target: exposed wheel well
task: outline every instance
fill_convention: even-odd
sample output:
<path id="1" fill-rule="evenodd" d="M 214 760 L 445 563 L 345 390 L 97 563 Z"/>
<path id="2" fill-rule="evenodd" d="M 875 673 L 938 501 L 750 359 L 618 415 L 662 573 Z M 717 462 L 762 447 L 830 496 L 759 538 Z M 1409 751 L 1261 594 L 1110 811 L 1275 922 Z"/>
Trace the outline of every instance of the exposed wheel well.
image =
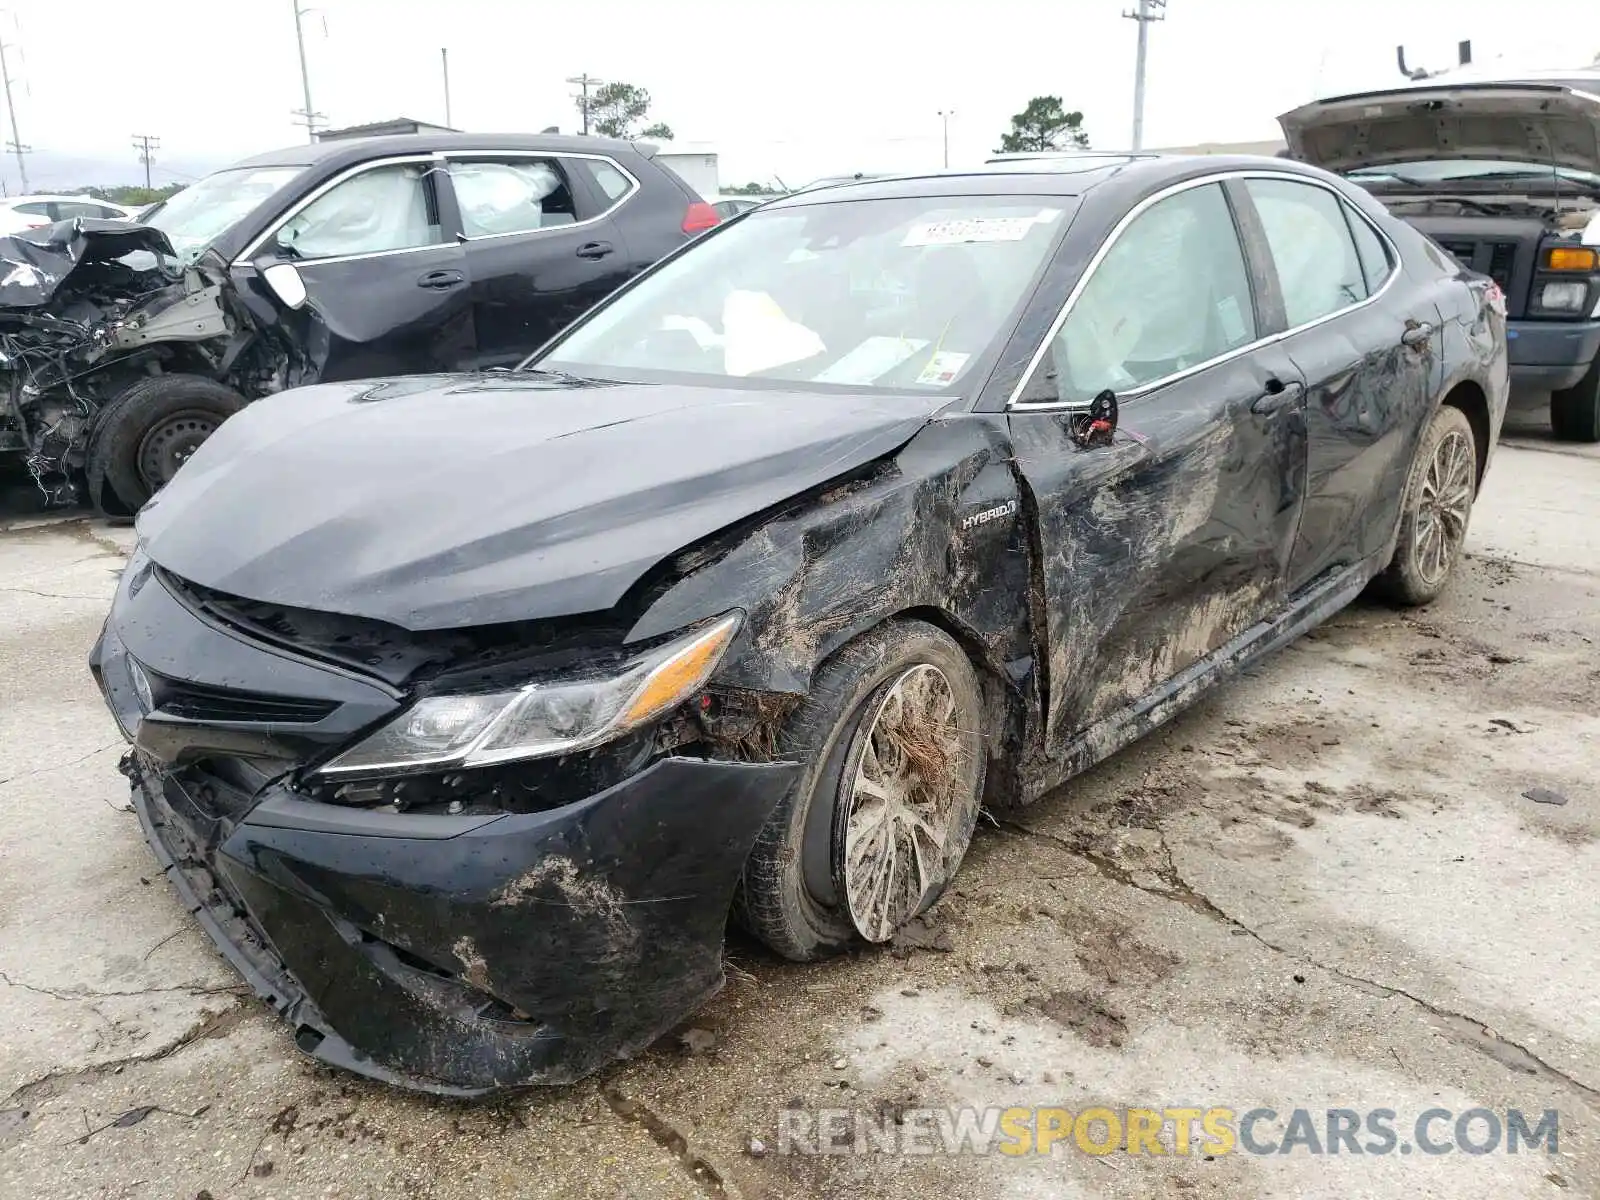
<path id="1" fill-rule="evenodd" d="M 1475 445 L 1476 463 L 1476 482 L 1480 487 L 1487 467 L 1491 429 L 1489 408 L 1487 398 L 1481 387 L 1473 380 L 1465 380 L 1454 386 L 1441 403 L 1457 408 L 1463 412 L 1472 428 Z"/>

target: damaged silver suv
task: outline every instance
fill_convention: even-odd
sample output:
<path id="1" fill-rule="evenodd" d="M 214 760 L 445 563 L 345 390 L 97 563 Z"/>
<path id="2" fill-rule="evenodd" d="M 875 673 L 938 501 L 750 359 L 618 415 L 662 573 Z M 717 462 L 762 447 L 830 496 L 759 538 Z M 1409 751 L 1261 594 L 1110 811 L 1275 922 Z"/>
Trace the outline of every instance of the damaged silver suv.
<path id="1" fill-rule="evenodd" d="M 1279 117 L 1292 157 L 1339 173 L 1373 193 L 1390 211 L 1426 235 L 1463 265 L 1498 282 L 1506 295 L 1511 378 L 1515 386 L 1550 393 L 1550 420 L 1556 436 L 1570 441 L 1600 442 L 1600 67 L 1532 73 L 1513 79 L 1430 78 L 1389 90 L 1320 100 Z"/>
<path id="2" fill-rule="evenodd" d="M 250 400 L 305 384 L 387 375 L 509 367 L 631 277 L 721 218 L 643 144 L 599 138 L 448 134 L 338 140 L 267 153 L 215 173 L 142 214 L 142 224 L 80 218 L 0 238 L 0 454 L 20 454 L 49 505 L 87 499 L 104 513 L 131 514 L 161 487 L 215 429 Z"/>

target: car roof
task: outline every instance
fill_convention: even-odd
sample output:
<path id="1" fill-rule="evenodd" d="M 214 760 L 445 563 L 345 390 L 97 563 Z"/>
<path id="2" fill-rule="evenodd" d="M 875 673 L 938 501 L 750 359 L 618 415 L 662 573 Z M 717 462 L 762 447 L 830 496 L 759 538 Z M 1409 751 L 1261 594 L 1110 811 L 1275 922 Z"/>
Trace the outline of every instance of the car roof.
<path id="1" fill-rule="evenodd" d="M 232 164 L 236 168 L 280 166 L 327 166 L 337 168 L 373 159 L 399 155 L 454 152 L 510 150 L 541 151 L 549 153 L 640 153 L 648 157 L 655 153 L 655 146 L 616 139 L 570 135 L 466 133 L 434 134 L 418 133 L 369 137 L 343 138 L 289 147 L 256 155 Z"/>
<path id="2" fill-rule="evenodd" d="M 65 201 L 95 203 L 112 207 L 127 207 L 117 202 L 106 200 L 87 194 L 65 194 L 31 193 L 30 194 L 0 198 L 0 204 L 11 206 L 21 203 L 44 201 Z"/>
<path id="3" fill-rule="evenodd" d="M 975 168 L 898 175 L 850 182 L 799 192 L 768 202 L 766 209 L 837 203 L 849 200 L 975 195 L 1044 195 L 1077 196 L 1110 182 L 1153 185 L 1190 176 L 1244 169 L 1296 170 L 1310 174 L 1312 170 L 1283 159 L 1259 156 L 1143 154 L 1087 155 L 1062 154 L 993 162 Z"/>

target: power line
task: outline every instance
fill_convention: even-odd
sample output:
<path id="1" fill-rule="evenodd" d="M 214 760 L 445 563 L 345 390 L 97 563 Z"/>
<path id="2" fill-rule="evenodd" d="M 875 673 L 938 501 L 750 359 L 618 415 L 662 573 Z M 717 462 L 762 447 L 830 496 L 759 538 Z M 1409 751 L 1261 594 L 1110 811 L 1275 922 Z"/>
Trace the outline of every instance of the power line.
<path id="1" fill-rule="evenodd" d="M 604 81 L 591 77 L 585 73 L 579 76 L 566 78 L 567 83 L 580 86 L 582 90 L 580 95 L 575 95 L 573 99 L 579 99 L 582 122 L 582 133 L 587 136 L 590 131 L 590 115 L 589 90 L 591 86 L 596 87 L 604 86 Z"/>
<path id="2" fill-rule="evenodd" d="M 160 147 L 160 137 L 146 134 L 132 134 L 132 146 L 140 152 L 138 156 L 144 167 L 146 189 L 150 189 L 152 185 L 151 167 L 154 160 L 154 151 Z"/>
<path id="3" fill-rule="evenodd" d="M 1137 151 L 1142 148 L 1143 122 L 1148 32 L 1150 23 L 1166 19 L 1154 10 L 1165 10 L 1168 0 L 1138 0 L 1137 10 L 1123 12 L 1122 17 L 1138 22 L 1133 120 L 1131 149 Z"/>
<path id="4" fill-rule="evenodd" d="M 12 92 L 10 72 L 5 56 L 5 52 L 9 45 L 0 40 L 0 78 L 3 82 L 5 98 L 11 125 L 12 137 L 5 145 L 15 153 L 19 171 L 22 194 L 28 194 L 29 186 L 25 157 L 31 151 L 31 147 L 22 143 L 17 123 L 15 107 Z"/>

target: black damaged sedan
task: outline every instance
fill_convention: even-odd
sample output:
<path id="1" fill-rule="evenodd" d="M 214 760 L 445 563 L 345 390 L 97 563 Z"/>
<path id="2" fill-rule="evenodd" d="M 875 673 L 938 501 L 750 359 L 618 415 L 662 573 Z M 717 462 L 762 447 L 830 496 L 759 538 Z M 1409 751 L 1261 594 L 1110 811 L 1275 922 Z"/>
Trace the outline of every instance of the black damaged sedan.
<path id="1" fill-rule="evenodd" d="M 1322 621 L 1371 585 L 1403 605 L 1429 601 L 1450 579 L 1505 410 L 1507 367 L 1503 298 L 1354 185 L 1283 160 L 1102 157 L 1013 162 L 981 173 L 866 181 L 773 201 L 700 238 L 628 285 L 513 371 L 320 385 L 257 403 L 225 422 L 138 517 L 138 540 L 91 664 L 131 750 L 123 765 L 150 846 L 212 939 L 318 1059 L 408 1087 L 453 1094 L 570 1080 L 649 1044 L 717 991 L 729 916 L 793 960 L 885 940 L 939 898 L 963 859 L 980 806 L 1028 803 L 1172 716 L 1208 686 Z"/>

